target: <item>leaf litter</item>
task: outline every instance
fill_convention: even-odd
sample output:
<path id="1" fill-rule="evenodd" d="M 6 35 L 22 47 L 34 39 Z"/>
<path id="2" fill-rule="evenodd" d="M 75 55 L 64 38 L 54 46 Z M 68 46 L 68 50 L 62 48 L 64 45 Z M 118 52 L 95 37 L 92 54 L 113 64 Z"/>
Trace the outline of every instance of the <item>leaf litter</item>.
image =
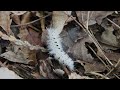
<path id="1" fill-rule="evenodd" d="M 120 77 L 119 73 L 120 73 L 119 63 L 120 57 L 120 31 L 119 33 L 120 27 L 120 11 L 0 11 L 0 27 L 1 25 L 0 34 L 0 57 L 1 59 L 0 78 L 28 79 L 84 79 L 115 79 Z M 55 28 L 60 35 L 62 42 L 62 46 L 65 52 L 74 60 L 75 64 L 75 70 L 73 71 L 69 70 L 66 66 L 62 65 L 56 60 L 55 60 L 54 56 L 49 55 L 49 51 L 47 48 L 47 33 L 46 28 L 52 27 L 51 26 Z M 2 77 L 4 73 L 10 77 L 6 76 Z"/>

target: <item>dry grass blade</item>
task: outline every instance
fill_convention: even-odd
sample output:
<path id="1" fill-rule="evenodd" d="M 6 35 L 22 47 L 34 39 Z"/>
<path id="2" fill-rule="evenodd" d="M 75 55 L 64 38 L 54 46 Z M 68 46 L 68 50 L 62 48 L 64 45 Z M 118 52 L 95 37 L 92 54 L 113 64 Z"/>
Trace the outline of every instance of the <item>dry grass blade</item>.
<path id="1" fill-rule="evenodd" d="M 111 79 L 99 73 L 94 72 L 90 72 L 90 74 L 96 75 L 102 77 L 104 79 Z"/>
<path id="2" fill-rule="evenodd" d="M 88 30 L 89 20 L 90 15 L 89 17 L 90 11 L 87 12 L 87 18 L 86 27 Z"/>
<path id="3" fill-rule="evenodd" d="M 89 45 L 88 46 L 97 57 L 105 66 L 109 71 L 110 69 L 106 64 L 96 53 Z"/>
<path id="4" fill-rule="evenodd" d="M 120 29 L 120 26 L 118 25 L 108 18 L 106 19 L 113 24 Z"/>
<path id="5" fill-rule="evenodd" d="M 114 68 L 113 68 L 104 76 L 107 76 L 120 66 L 120 59 L 119 59 Z"/>
<path id="6" fill-rule="evenodd" d="M 108 74 L 105 75 L 106 78 L 114 69 L 115 68 L 111 69 L 110 70 L 110 66 L 109 68 L 105 63 L 96 53 L 90 46 L 88 46 L 97 57 L 105 66 L 109 71 Z M 112 74 L 115 76 L 119 79 L 120 79 L 116 74 Z M 117 64 L 115 66 L 117 67 L 120 61 L 120 59 Z"/>

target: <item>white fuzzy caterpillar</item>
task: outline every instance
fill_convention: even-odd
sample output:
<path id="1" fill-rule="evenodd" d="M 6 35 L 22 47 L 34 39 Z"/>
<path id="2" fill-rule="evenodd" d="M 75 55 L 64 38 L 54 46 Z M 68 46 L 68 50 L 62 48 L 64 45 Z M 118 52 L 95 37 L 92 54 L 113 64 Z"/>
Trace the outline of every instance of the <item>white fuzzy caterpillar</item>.
<path id="1" fill-rule="evenodd" d="M 62 45 L 61 41 L 62 43 L 62 41 L 60 37 L 59 32 L 56 32 L 58 31 L 53 28 L 49 28 L 47 29 L 48 35 L 48 39 L 47 43 L 48 45 L 48 49 L 51 51 L 49 52 L 52 56 L 53 54 L 56 60 L 57 60 L 62 64 L 68 66 L 69 69 L 74 70 L 74 61 L 70 58 L 66 52 L 64 52 Z"/>

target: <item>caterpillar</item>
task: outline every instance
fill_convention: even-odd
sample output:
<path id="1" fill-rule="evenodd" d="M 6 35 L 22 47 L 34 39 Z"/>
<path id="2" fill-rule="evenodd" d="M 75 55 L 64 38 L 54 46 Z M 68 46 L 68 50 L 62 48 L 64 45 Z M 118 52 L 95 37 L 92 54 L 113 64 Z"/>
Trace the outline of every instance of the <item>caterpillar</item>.
<path id="1" fill-rule="evenodd" d="M 60 63 L 67 66 L 70 70 L 74 70 L 74 62 L 69 56 L 63 49 L 62 45 L 61 41 L 62 43 L 62 40 L 59 34 L 59 32 L 57 32 L 57 30 L 53 28 L 47 28 L 47 35 L 48 33 L 47 40 L 47 44 L 49 52 L 49 54 L 54 56 L 55 59 L 59 61 L 59 63 Z"/>

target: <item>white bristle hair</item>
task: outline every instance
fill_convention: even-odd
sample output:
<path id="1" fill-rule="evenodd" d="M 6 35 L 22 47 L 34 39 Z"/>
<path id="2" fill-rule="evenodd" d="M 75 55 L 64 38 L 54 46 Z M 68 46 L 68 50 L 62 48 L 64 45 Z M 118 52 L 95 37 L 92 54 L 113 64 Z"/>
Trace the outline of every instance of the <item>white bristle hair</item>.
<path id="1" fill-rule="evenodd" d="M 47 38 L 48 38 L 47 42 L 48 48 L 50 52 L 49 53 L 55 57 L 55 59 L 59 61 L 59 63 L 60 63 L 67 66 L 70 70 L 74 70 L 74 62 L 63 49 L 62 45 L 61 41 L 62 42 L 61 38 L 59 34 L 59 32 L 56 32 L 58 31 L 53 28 L 47 28 L 48 35 Z"/>

